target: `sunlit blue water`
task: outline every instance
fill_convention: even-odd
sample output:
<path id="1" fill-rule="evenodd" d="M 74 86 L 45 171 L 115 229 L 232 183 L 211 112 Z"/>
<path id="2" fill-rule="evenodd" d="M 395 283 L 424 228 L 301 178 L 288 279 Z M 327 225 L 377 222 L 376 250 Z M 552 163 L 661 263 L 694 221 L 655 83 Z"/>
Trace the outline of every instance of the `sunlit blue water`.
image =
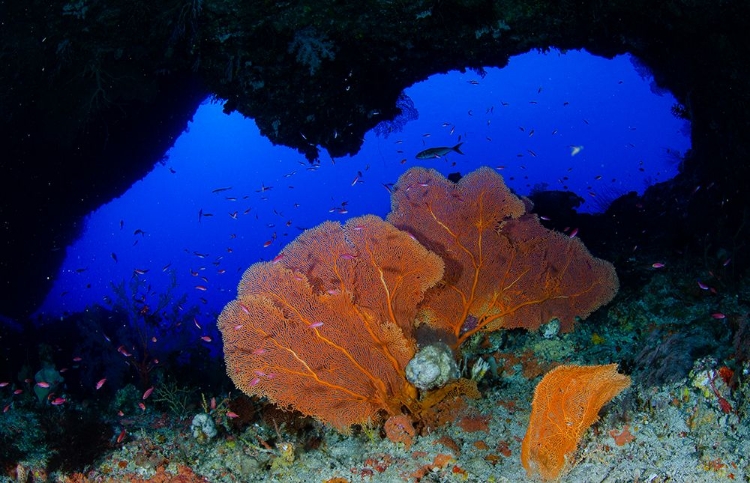
<path id="1" fill-rule="evenodd" d="M 641 192 L 650 184 L 671 178 L 677 171 L 677 154 L 689 149 L 688 126 L 670 113 L 675 98 L 653 93 L 648 80 L 640 77 L 626 55 L 608 60 L 577 52 L 545 54 L 530 53 L 513 58 L 505 69 L 489 69 L 483 78 L 473 72 L 438 75 L 405 91 L 419 111 L 419 118 L 386 138 L 367 134 L 362 151 L 354 157 L 332 160 L 323 153 L 320 166 L 313 169 L 299 153 L 263 139 L 253 121 L 237 115 L 224 115 L 219 104 L 206 103 L 197 111 L 188 131 L 180 137 L 164 162 L 122 196 L 91 214 L 85 236 L 68 249 L 66 260 L 54 287 L 39 313 L 51 314 L 78 311 L 95 302 L 107 305 L 112 298 L 111 283 L 138 277 L 149 291 L 145 302 L 152 305 L 175 276 L 177 294 L 188 293 L 188 304 L 201 306 L 200 320 L 209 324 L 234 293 L 242 272 L 253 262 L 271 259 L 303 230 L 328 219 L 342 220 L 369 212 L 385 217 L 391 204 L 384 185 L 395 181 L 402 172 L 415 165 L 431 166 L 446 174 L 458 171 L 466 173 L 482 165 L 494 166 L 517 193 L 526 194 L 535 186 L 574 191 L 586 200 L 582 211 L 598 211 L 611 197 L 632 190 Z M 422 161 L 414 159 L 418 152 L 434 146 L 453 146 L 461 142 L 464 155 L 450 154 L 444 158 Z"/>

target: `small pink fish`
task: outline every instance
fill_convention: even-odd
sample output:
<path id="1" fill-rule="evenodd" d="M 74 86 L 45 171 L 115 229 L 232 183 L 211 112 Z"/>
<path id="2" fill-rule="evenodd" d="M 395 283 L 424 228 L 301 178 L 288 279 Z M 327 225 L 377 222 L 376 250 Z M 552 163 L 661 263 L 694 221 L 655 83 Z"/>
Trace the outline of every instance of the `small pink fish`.
<path id="1" fill-rule="evenodd" d="M 215 410 L 217 405 L 215 396 L 214 398 L 213 396 L 210 401 L 210 408 L 211 410 Z"/>
<path id="2" fill-rule="evenodd" d="M 651 268 L 659 269 L 665 267 L 665 264 L 661 262 L 656 262 L 651 265 L 653 267 Z"/>
<path id="3" fill-rule="evenodd" d="M 313 323 L 308 326 L 311 328 L 317 328 L 323 326 L 323 322 L 319 321 L 314 323 Z"/>
<path id="4" fill-rule="evenodd" d="M 244 305 L 245 304 L 239 303 L 240 307 L 244 313 L 248 314 L 250 313 L 249 309 Z"/>
<path id="5" fill-rule="evenodd" d="M 12 393 L 15 395 L 19 395 L 23 393 L 24 392 L 23 389 L 17 389 Z"/>
<path id="6" fill-rule="evenodd" d="M 56 406 L 58 406 L 64 404 L 66 401 L 66 399 L 61 397 L 57 397 L 51 401 L 51 405 Z"/>
<path id="7" fill-rule="evenodd" d="M 146 400 L 152 393 L 154 389 L 154 387 L 152 386 L 145 391 L 142 396 L 142 400 Z"/>
<path id="8" fill-rule="evenodd" d="M 38 386 L 42 388 L 49 388 L 50 386 L 50 384 L 44 381 L 40 381 L 36 383 L 36 386 Z"/>
<path id="9" fill-rule="evenodd" d="M 146 407 L 144 403 L 140 402 L 139 404 L 138 402 L 138 407 L 143 411 L 147 410 L 146 409 Z"/>
<path id="10" fill-rule="evenodd" d="M 201 329 L 201 327 L 198 322 L 196 317 L 195 319 L 194 317 L 194 325 L 199 329 Z"/>
<path id="11" fill-rule="evenodd" d="M 575 238 L 578 233 L 578 228 L 574 228 L 570 233 L 570 238 Z"/>
<path id="12" fill-rule="evenodd" d="M 731 263 L 732 259 L 733 258 L 727 258 L 722 264 L 722 266 L 726 267 L 727 266 Z"/>
<path id="13" fill-rule="evenodd" d="M 260 382 L 260 378 L 256 377 L 257 378 L 253 378 L 250 382 L 250 386 L 254 386 L 258 384 Z"/>
<path id="14" fill-rule="evenodd" d="M 697 283 L 700 289 L 704 290 L 708 290 L 709 288 L 708 286 L 703 283 L 699 280 L 698 279 Z"/>
<path id="15" fill-rule="evenodd" d="M 122 410 L 118 410 L 117 416 L 118 415 L 120 417 L 124 416 L 124 414 Z"/>
<path id="16" fill-rule="evenodd" d="M 252 351 L 252 354 L 257 355 L 261 355 L 266 353 L 266 350 L 262 348 L 259 348 Z"/>
<path id="17" fill-rule="evenodd" d="M 118 436 L 116 441 L 117 443 L 121 443 L 125 438 L 127 433 L 125 429 L 122 429 L 122 430 Z"/>
<path id="18" fill-rule="evenodd" d="M 234 330 L 239 330 L 244 326 L 241 324 L 234 326 Z"/>
<path id="19" fill-rule="evenodd" d="M 9 385 L 9 382 L 3 381 L 4 382 L 0 382 L 0 388 L 5 387 Z"/>
<path id="20" fill-rule="evenodd" d="M 212 340 L 210 336 L 202 336 L 201 339 L 202 340 L 208 343 L 210 343 Z"/>
<path id="21" fill-rule="evenodd" d="M 82 360 L 82 358 L 78 356 L 75 357 L 74 356 L 72 360 L 75 362 L 81 362 Z"/>
<path id="22" fill-rule="evenodd" d="M 203 285 L 196 285 L 195 288 L 196 290 L 203 291 L 207 291 L 207 287 Z"/>
<path id="23" fill-rule="evenodd" d="M 712 318 L 720 320 L 726 318 L 726 315 L 722 313 L 717 312 L 717 313 L 710 314 Z"/>
<path id="24" fill-rule="evenodd" d="M 239 415 L 231 411 L 229 411 L 225 414 L 231 419 L 238 418 L 239 416 Z"/>
<path id="25" fill-rule="evenodd" d="M 349 253 L 344 253 L 339 256 L 339 258 L 347 260 L 351 260 L 357 258 L 357 256 Z"/>
<path id="26" fill-rule="evenodd" d="M 285 256 L 282 252 L 272 259 L 272 264 L 276 264 L 280 262 L 284 257 Z"/>
<path id="27" fill-rule="evenodd" d="M 102 378 L 104 379 L 99 380 L 96 385 L 96 390 L 99 390 L 105 383 L 107 379 L 106 378 Z"/>

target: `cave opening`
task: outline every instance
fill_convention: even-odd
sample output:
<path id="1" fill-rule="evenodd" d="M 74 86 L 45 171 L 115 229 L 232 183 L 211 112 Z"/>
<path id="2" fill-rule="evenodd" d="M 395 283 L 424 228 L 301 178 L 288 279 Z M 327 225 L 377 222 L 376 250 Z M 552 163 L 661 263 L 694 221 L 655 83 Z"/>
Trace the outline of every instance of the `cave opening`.
<path id="1" fill-rule="evenodd" d="M 84 235 L 67 250 L 67 256 L 55 284 L 37 314 L 53 315 L 80 311 L 93 304 L 113 304 L 113 285 L 137 277 L 148 285 L 150 292 L 187 294 L 186 305 L 198 305 L 202 314 L 215 315 L 233 296 L 240 274 L 253 262 L 272 259 L 302 231 L 329 219 L 343 221 L 350 217 L 371 213 L 385 217 L 390 207 L 388 188 L 406 169 L 417 165 L 435 168 L 444 174 L 466 173 L 484 165 L 496 168 L 515 192 L 525 196 L 536 190 L 565 190 L 581 198 L 580 212 L 601 213 L 614 198 L 631 191 L 642 193 L 649 185 L 672 179 L 690 145 L 689 123 L 678 116 L 681 107 L 670 94 L 659 89 L 644 67 L 626 55 L 607 60 L 582 51 L 531 52 L 511 58 L 508 67 L 456 71 L 436 75 L 405 90 L 401 98 L 407 108 L 402 118 L 381 125 L 367 134 L 361 151 L 353 157 L 332 159 L 323 156 L 319 165 L 310 165 L 302 155 L 288 147 L 275 146 L 261 135 L 254 122 L 237 114 L 225 115 L 219 103 L 208 101 L 201 105 L 188 129 L 153 171 L 122 196 L 90 214 Z M 440 156 L 417 160 L 416 154 L 435 147 L 454 148 Z"/>

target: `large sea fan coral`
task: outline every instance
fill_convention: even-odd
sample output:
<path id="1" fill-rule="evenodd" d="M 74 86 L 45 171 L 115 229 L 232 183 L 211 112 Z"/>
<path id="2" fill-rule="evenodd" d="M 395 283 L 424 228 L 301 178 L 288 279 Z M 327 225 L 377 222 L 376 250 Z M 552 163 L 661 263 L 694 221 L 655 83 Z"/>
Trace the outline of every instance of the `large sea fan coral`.
<path id="1" fill-rule="evenodd" d="M 237 299 L 226 306 L 219 318 L 219 327 L 223 335 L 228 373 L 238 387 L 247 394 L 265 396 L 284 407 L 291 407 L 344 431 L 351 425 L 378 421 L 379 413 L 400 414 L 402 407 L 415 405 L 416 389 L 405 379 L 404 368 L 415 353 L 412 321 L 425 290 L 440 280 L 443 272 L 443 261 L 407 235 L 374 215 L 351 219 L 344 226 L 330 221 L 306 232 L 285 248 L 277 262 L 256 263 L 246 271 L 239 286 Z"/>
<path id="2" fill-rule="evenodd" d="M 401 177 L 394 188 L 392 210 L 387 219 L 397 227 L 410 233 L 426 247 L 440 256 L 445 262 L 445 276 L 441 284 L 427 292 L 419 314 L 420 321 L 455 339 L 457 347 L 475 332 L 520 327 L 533 330 L 555 318 L 560 319 L 562 331 L 570 331 L 577 317 L 583 318 L 612 299 L 620 286 L 614 268 L 610 263 L 593 257 L 580 240 L 544 228 L 534 214 L 527 214 L 524 202 L 510 192 L 499 175 L 486 166 L 468 174 L 456 184 L 448 180 L 435 170 L 413 167 Z"/>

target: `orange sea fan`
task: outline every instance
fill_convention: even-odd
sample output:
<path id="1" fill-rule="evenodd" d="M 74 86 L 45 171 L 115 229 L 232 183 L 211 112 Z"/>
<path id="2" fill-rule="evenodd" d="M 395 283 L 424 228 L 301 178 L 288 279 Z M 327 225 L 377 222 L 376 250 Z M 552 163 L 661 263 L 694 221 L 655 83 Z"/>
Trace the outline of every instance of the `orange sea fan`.
<path id="1" fill-rule="evenodd" d="M 237 299 L 225 306 L 218 322 L 223 338 L 228 375 L 245 394 L 264 396 L 283 407 L 292 407 L 346 432 L 351 425 L 376 422 L 381 413 L 400 414 L 402 407 L 415 405 L 416 389 L 405 379 L 404 370 L 415 351 L 412 320 L 425 291 L 442 278 L 443 262 L 407 235 L 374 215 L 351 219 L 344 226 L 334 222 L 327 222 L 305 232 L 285 248 L 276 262 L 255 263 L 246 271 L 239 286 Z"/>
<path id="2" fill-rule="evenodd" d="M 593 366 L 579 366 L 573 365 L 559 366 L 545 375 L 535 389 L 530 420 L 527 431 L 522 443 L 521 462 L 529 475 L 537 474 L 546 480 L 556 479 L 564 469 L 584 433 L 598 418 L 598 413 L 601 407 L 630 385 L 630 377 L 617 373 L 617 364 Z"/>
<path id="3" fill-rule="evenodd" d="M 519 327 L 533 330 L 554 318 L 559 318 L 563 332 L 572 329 L 576 317 L 584 318 L 614 297 L 619 286 L 613 266 L 607 262 L 592 257 L 580 240 L 544 228 L 534 214 L 527 214 L 524 202 L 510 192 L 499 175 L 486 166 L 468 174 L 455 184 L 434 170 L 413 167 L 398 180 L 392 195 L 392 210 L 387 219 L 397 227 L 410 233 L 426 247 L 440 256 L 445 262 L 445 275 L 442 282 L 427 292 L 418 317 L 418 322 L 431 326 L 455 340 L 454 346 L 458 346 L 476 332 Z"/>

